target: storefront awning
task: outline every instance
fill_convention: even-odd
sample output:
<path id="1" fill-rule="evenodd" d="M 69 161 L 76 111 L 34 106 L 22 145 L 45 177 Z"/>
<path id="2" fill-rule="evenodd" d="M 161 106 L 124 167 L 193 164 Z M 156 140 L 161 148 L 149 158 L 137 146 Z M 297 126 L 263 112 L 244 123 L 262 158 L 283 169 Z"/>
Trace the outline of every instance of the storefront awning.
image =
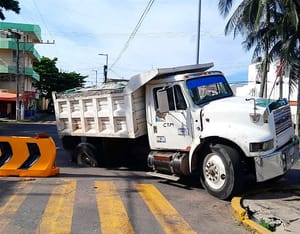
<path id="1" fill-rule="evenodd" d="M 8 93 L 0 92 L 0 101 L 16 101 L 16 94 L 12 93 Z"/>

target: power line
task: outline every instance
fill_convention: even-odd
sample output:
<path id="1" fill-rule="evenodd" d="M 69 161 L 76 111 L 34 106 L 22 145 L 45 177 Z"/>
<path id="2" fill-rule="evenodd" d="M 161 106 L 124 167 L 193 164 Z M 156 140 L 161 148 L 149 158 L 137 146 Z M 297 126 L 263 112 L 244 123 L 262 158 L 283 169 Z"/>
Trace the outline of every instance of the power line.
<path id="1" fill-rule="evenodd" d="M 125 44 L 123 48 L 119 54 L 116 59 L 112 64 L 110 67 L 110 68 L 114 67 L 114 65 L 118 62 L 125 51 L 128 48 L 129 44 L 134 38 L 143 21 L 150 10 L 154 2 L 154 0 L 150 0 L 147 5 L 137 24 L 134 29 L 129 38 Z"/>
<path id="2" fill-rule="evenodd" d="M 130 33 L 124 33 L 108 32 L 96 33 L 92 32 L 88 33 L 86 32 L 72 31 L 50 31 L 55 34 L 53 35 L 77 36 L 93 37 L 96 35 L 103 37 L 124 37 L 128 35 Z M 185 31 L 179 32 L 174 32 L 168 31 L 170 32 L 165 31 L 167 32 L 148 32 L 140 33 L 137 35 L 135 36 L 152 37 L 185 37 L 190 36 L 194 34 L 194 32 L 187 32 L 189 31 L 183 32 Z"/>
<path id="3" fill-rule="evenodd" d="M 49 30 L 45 21 L 42 14 L 41 13 L 35 1 L 36 0 L 33 0 L 34 5 L 37 10 L 38 13 L 41 19 L 41 20 L 43 23 L 50 36 L 53 37 L 51 33 L 50 34 L 50 30 Z"/>
<path id="4" fill-rule="evenodd" d="M 110 68 L 109 70 L 113 73 L 118 77 L 120 78 L 124 78 L 124 77 L 116 72 Z"/>

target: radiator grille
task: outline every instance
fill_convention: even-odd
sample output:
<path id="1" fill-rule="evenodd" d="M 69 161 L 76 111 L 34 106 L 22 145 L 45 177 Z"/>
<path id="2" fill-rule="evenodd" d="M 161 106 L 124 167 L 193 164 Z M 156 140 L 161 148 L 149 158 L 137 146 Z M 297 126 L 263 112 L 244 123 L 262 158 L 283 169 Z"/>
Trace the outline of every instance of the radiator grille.
<path id="1" fill-rule="evenodd" d="M 274 110 L 274 121 L 275 125 L 276 135 L 278 135 L 284 131 L 292 126 L 292 121 L 290 107 L 288 106 L 287 106 Z"/>

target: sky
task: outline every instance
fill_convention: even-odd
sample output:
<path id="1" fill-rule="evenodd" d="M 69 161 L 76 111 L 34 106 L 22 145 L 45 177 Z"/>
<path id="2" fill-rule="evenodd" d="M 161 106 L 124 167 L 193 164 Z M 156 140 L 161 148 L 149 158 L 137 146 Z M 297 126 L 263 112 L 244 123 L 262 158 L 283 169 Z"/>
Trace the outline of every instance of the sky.
<path id="1" fill-rule="evenodd" d="M 41 27 L 43 41 L 56 42 L 52 44 L 42 44 L 35 46 L 41 56 L 52 58 L 58 57 L 57 67 L 62 71 L 69 72 L 75 72 L 88 76 L 86 85 L 96 85 L 96 73 L 98 85 L 103 81 L 103 66 L 106 62 L 106 56 L 98 54 L 108 54 L 108 77 L 129 79 L 133 75 L 156 68 L 182 66 L 196 63 L 197 49 L 198 9 L 199 0 L 155 0 L 142 22 L 134 37 L 127 43 L 129 38 L 140 19 L 150 0 L 25 0 L 19 0 L 21 11 L 19 15 L 9 11 L 4 12 L 6 17 L 5 22 L 36 24 Z M 252 54 L 243 48 L 241 38 L 233 39 L 233 35 L 225 36 L 223 31 L 227 21 L 218 12 L 217 1 L 202 0 L 201 9 L 200 54 L 200 63 L 214 62 L 214 70 L 221 70 L 230 82 L 246 81 L 248 68 L 251 61 Z"/>

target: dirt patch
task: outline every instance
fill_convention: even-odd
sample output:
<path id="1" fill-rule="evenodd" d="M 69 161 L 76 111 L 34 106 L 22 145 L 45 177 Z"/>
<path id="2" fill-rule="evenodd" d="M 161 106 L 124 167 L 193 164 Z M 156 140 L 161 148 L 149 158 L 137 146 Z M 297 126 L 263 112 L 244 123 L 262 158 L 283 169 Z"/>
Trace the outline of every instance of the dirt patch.
<path id="1" fill-rule="evenodd" d="M 300 187 L 298 188 L 293 188 L 278 190 L 278 189 L 260 193 L 259 194 L 246 196 L 242 201 L 242 205 L 244 209 L 248 211 L 249 218 L 270 230 L 275 233 L 299 233 L 300 227 Z"/>

